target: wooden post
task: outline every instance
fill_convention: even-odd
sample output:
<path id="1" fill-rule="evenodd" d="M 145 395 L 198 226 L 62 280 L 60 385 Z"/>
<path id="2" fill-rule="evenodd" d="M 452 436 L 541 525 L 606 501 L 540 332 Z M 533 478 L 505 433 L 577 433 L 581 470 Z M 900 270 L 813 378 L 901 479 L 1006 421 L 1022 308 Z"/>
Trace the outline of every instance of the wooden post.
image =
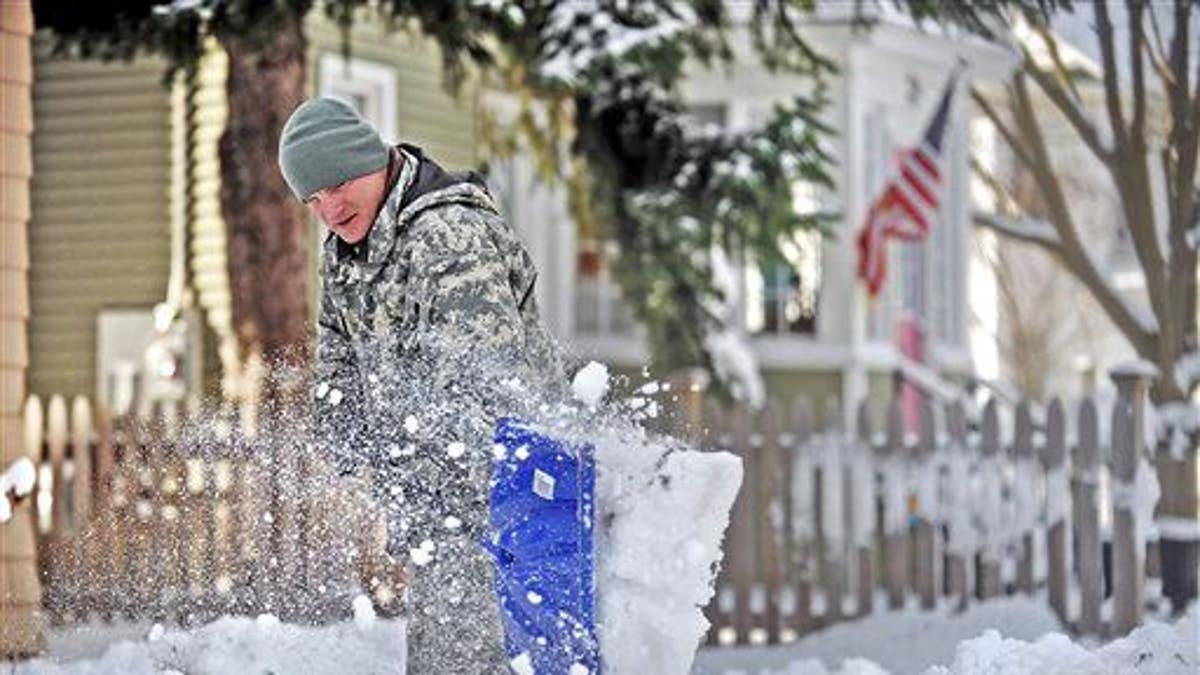
<path id="1" fill-rule="evenodd" d="M 793 472 L 796 447 L 796 436 L 790 428 L 790 419 L 777 401 L 771 401 L 772 412 L 777 426 L 770 431 L 776 446 L 776 462 L 778 481 L 777 497 L 780 510 L 780 593 L 781 630 L 785 627 L 793 631 L 797 609 L 795 589 L 795 579 L 798 563 L 795 526 Z M 790 602 L 783 602 L 786 597 Z"/>
<path id="2" fill-rule="evenodd" d="M 793 405 L 791 427 L 794 439 L 794 448 L 792 456 L 790 483 L 793 519 L 800 503 L 807 505 L 800 517 L 805 517 L 815 513 L 812 508 L 815 503 L 816 495 L 806 489 L 801 492 L 801 486 L 808 486 L 812 480 L 812 471 L 810 450 L 808 445 L 814 431 L 814 417 L 811 403 L 806 397 L 799 397 Z M 794 558 L 790 576 L 795 602 L 795 608 L 791 625 L 799 636 L 814 628 L 812 609 L 813 567 L 813 542 L 799 537 L 800 525 L 792 520 L 791 527 L 792 536 L 795 540 L 792 547 Z M 815 532 L 815 523 L 806 523 L 805 532 Z"/>
<path id="3" fill-rule="evenodd" d="M 90 520 L 92 511 L 94 431 L 90 405 L 85 397 L 77 396 L 72 400 L 70 446 L 73 471 L 70 483 L 71 499 L 68 527 L 70 533 L 69 552 L 72 579 L 70 585 L 71 597 L 66 603 L 75 619 L 87 616 L 93 608 L 93 587 L 96 583 L 92 574 L 92 566 L 97 558 L 96 538 Z"/>
<path id="4" fill-rule="evenodd" d="M 40 485 L 37 492 L 38 526 L 40 538 L 38 555 L 43 570 L 44 592 L 44 606 L 52 623 L 63 623 L 70 592 L 69 586 L 73 576 L 65 544 L 68 540 L 66 525 L 69 521 L 71 492 L 66 480 L 69 473 L 65 465 L 70 431 L 65 399 L 60 395 L 50 397 L 46 418 L 45 454 L 42 460 L 49 465 L 49 485 Z M 49 501 L 49 520 L 45 519 L 45 501 Z"/>
<path id="5" fill-rule="evenodd" d="M 263 605 L 256 594 L 260 559 L 264 558 L 262 536 L 262 502 L 259 495 L 261 471 L 259 463 L 247 441 L 239 432 L 225 439 L 226 453 L 231 465 L 230 471 L 232 480 L 228 493 L 229 516 L 228 531 L 230 557 L 228 567 L 231 590 L 229 604 L 239 612 L 261 611 Z"/>
<path id="6" fill-rule="evenodd" d="M 1069 482 L 1065 460 L 1065 422 L 1062 402 L 1056 398 L 1052 401 L 1047 414 L 1045 434 L 1046 438 L 1040 456 L 1046 479 L 1047 569 L 1050 605 L 1064 625 L 1069 622 L 1067 599 L 1068 585 L 1068 550 L 1066 517 L 1070 502 Z"/>
<path id="7" fill-rule="evenodd" d="M 40 453 L 42 447 L 22 444 L 22 415 L 26 400 L 25 382 L 29 355 L 26 327 L 29 315 L 28 270 L 28 225 L 30 218 L 29 183 L 33 168 L 31 145 L 33 122 L 31 88 L 33 81 L 31 37 L 35 26 L 29 0 L 0 2 L 0 52 L 3 56 L 3 96 L 4 122 L 0 131 L 0 179 L 4 196 L 0 198 L 0 472 L 23 458 L 36 459 L 31 453 Z M 38 578 L 35 537 L 31 519 L 33 499 L 26 499 L 13 509 L 12 519 L 0 525 L 0 659 L 21 657 L 38 653 L 44 646 L 44 620 L 41 610 L 42 593 Z"/>
<path id="8" fill-rule="evenodd" d="M 983 601 L 1001 594 L 1001 574 L 1000 561 L 994 557 L 985 545 L 981 552 L 978 566 L 976 596 Z M 983 416 L 980 452 L 985 463 L 998 461 L 1000 452 L 1000 436 L 997 403 L 994 399 L 989 401 L 984 410 Z M 983 481 L 999 481 L 1001 477 L 988 470 L 983 477 Z M 997 533 L 989 532 L 988 537 L 994 537 Z"/>
<path id="9" fill-rule="evenodd" d="M 181 585 L 180 592 L 186 595 L 193 621 L 199 625 L 214 619 L 215 595 L 214 591 L 215 567 L 211 562 L 215 559 L 216 537 L 210 526 L 216 502 L 213 477 L 214 461 L 210 436 L 194 426 L 194 417 L 186 409 L 181 424 L 191 432 L 186 435 L 187 442 L 178 445 L 181 464 L 181 488 L 179 494 L 179 521 L 184 534 L 180 567 Z"/>
<path id="10" fill-rule="evenodd" d="M 1087 398 L 1080 406 L 1078 432 L 1079 440 L 1074 459 L 1074 521 L 1081 602 L 1081 611 L 1078 629 L 1082 632 L 1095 635 L 1101 632 L 1100 609 L 1103 591 L 1102 558 L 1099 524 L 1098 497 L 1100 456 L 1097 413 L 1094 403 Z"/>
<path id="11" fill-rule="evenodd" d="M 868 616 L 873 612 L 876 578 L 873 548 L 868 541 L 857 541 L 856 545 L 858 564 L 858 616 Z M 875 504 L 876 498 L 874 469 L 871 468 L 852 485 L 854 490 L 865 492 L 865 496 L 861 495 L 852 501 L 855 506 L 853 514 L 855 528 L 862 527 L 871 532 L 876 532 Z M 864 465 L 874 467 L 870 461 L 872 450 L 872 426 L 869 403 L 864 399 L 858 405 L 856 431 L 859 445 L 855 449 L 856 459 Z"/>
<path id="12" fill-rule="evenodd" d="M 920 517 L 915 529 L 912 540 L 914 551 L 913 559 L 915 564 L 912 574 L 915 590 L 920 600 L 921 608 L 932 609 L 936 607 L 937 599 L 937 565 L 935 527 L 932 515 L 935 511 L 935 505 L 923 502 L 934 495 L 918 490 L 919 501 L 918 506 Z M 922 483 L 926 477 L 926 472 L 934 469 L 933 460 L 936 449 L 936 432 L 933 408 L 926 402 L 922 407 L 919 440 L 914 449 L 913 458 L 917 464 Z"/>
<path id="13" fill-rule="evenodd" d="M 50 400 L 47 410 L 46 457 L 51 469 L 51 491 L 49 495 L 51 503 L 51 515 L 49 527 L 44 533 L 49 535 L 48 540 L 57 541 L 63 537 L 69 517 L 70 502 L 69 491 L 65 478 L 66 472 L 65 467 L 66 453 L 70 435 L 69 422 L 65 399 L 60 395 L 53 395 Z"/>
<path id="14" fill-rule="evenodd" d="M 1120 392 L 1114 410 L 1111 476 L 1113 480 L 1113 598 L 1114 606 L 1112 634 L 1123 635 L 1140 624 L 1143 611 L 1145 572 L 1145 531 L 1152 523 L 1139 521 L 1152 517 L 1153 505 L 1149 514 L 1140 512 L 1140 500 L 1148 499 L 1151 495 L 1141 493 L 1138 478 L 1139 470 L 1151 471 L 1149 465 L 1142 467 L 1146 453 L 1144 442 L 1144 403 L 1152 376 L 1143 370 L 1135 368 L 1113 369 L 1111 376 Z"/>
<path id="15" fill-rule="evenodd" d="M 143 509 L 140 521 L 146 538 L 141 577 L 137 581 L 148 587 L 143 594 L 145 602 L 141 606 L 157 622 L 176 618 L 170 596 L 162 591 L 171 588 L 177 568 L 173 563 L 177 556 L 176 522 L 174 518 L 177 480 L 173 473 L 174 452 L 165 436 L 165 430 L 161 419 L 156 419 L 152 431 L 147 435 L 145 481 L 148 508 Z"/>
<path id="16" fill-rule="evenodd" d="M 74 472 L 72 487 L 73 492 L 72 527 L 73 531 L 80 531 L 90 517 L 92 506 L 93 482 L 94 478 L 92 453 L 94 446 L 95 433 L 90 404 L 85 396 L 76 396 L 72 403 L 71 428 L 71 443 Z"/>
<path id="17" fill-rule="evenodd" d="M 1015 469 L 1014 497 L 1016 498 L 1016 511 L 1018 522 L 1024 526 L 1031 524 L 1030 520 L 1022 516 L 1036 513 L 1036 504 L 1028 503 L 1033 497 L 1034 466 L 1033 425 L 1029 402 L 1023 399 L 1018 405 L 1016 412 L 1013 452 Z M 1016 587 L 1018 592 L 1032 595 L 1035 586 L 1034 573 L 1034 546 L 1032 529 L 1020 533 L 1020 552 L 1017 567 Z"/>
<path id="18" fill-rule="evenodd" d="M 114 503 L 114 442 L 111 421 L 104 409 L 94 411 L 95 439 L 93 460 L 94 478 L 92 502 L 94 506 L 89 518 L 88 535 L 85 542 L 85 567 L 94 583 L 89 587 L 89 609 L 98 613 L 101 619 L 110 622 L 113 618 L 113 605 L 111 599 L 118 586 L 118 570 L 122 567 L 119 549 L 116 519 L 117 509 Z"/>
<path id="19" fill-rule="evenodd" d="M 42 610 L 43 595 L 39 581 L 37 551 L 32 512 L 34 500 L 29 497 L 13 507 L 12 519 L 0 525 L 0 626 L 0 656 L 13 657 L 32 655 L 43 648 L 46 619 Z M 42 406 L 38 397 L 30 396 L 24 406 L 22 447 L 6 447 L 0 454 L 0 471 L 5 471 L 12 464 L 24 458 L 36 463 L 40 459 L 44 431 Z"/>
<path id="20" fill-rule="evenodd" d="M 885 488 L 884 503 L 884 567 L 889 606 L 894 610 L 904 607 L 906 590 L 908 586 L 907 571 L 909 565 L 908 554 L 908 519 L 906 495 L 896 495 L 897 488 L 902 492 L 906 491 L 904 471 L 904 427 L 903 412 L 898 399 L 893 399 L 889 406 L 888 413 L 887 441 L 881 451 L 885 485 L 891 483 L 891 490 Z"/>

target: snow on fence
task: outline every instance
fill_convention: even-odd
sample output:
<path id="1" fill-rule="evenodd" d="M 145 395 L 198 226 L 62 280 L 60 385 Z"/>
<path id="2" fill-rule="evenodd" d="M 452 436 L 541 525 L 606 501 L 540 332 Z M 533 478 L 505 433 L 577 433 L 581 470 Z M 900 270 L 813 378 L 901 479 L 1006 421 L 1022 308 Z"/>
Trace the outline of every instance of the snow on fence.
<path id="1" fill-rule="evenodd" d="M 1143 442 L 1144 412 L 1140 396 L 1121 396 L 1110 412 L 1086 399 L 1071 413 L 1057 399 L 1044 409 L 1023 401 L 1012 410 L 990 401 L 971 426 L 960 403 L 940 409 L 925 405 L 918 433 L 905 433 L 901 402 L 892 401 L 883 430 L 878 428 L 864 402 L 852 427 L 842 424 L 836 402 L 828 404 L 823 428 L 815 427 L 813 405 L 801 398 L 788 409 L 774 401 L 757 413 L 707 404 L 704 410 L 705 446 L 733 451 L 745 460 L 745 477 L 726 536 L 726 557 L 707 614 L 712 624 L 707 640 L 710 645 L 780 643 L 839 621 L 902 607 L 965 606 L 972 601 L 1010 593 L 1042 594 L 1064 623 L 1080 633 L 1121 636 L 1139 623 L 1147 608 L 1159 603 L 1158 552 L 1151 521 L 1158 496 L 1157 482 Z M 1109 438 L 1101 438 L 1101 415 L 1110 415 Z"/>
<path id="2" fill-rule="evenodd" d="M 345 617 L 351 610 L 351 599 L 365 588 L 385 610 L 396 600 L 399 573 L 384 556 L 382 526 L 359 501 L 361 497 L 304 454 L 237 433 L 235 424 L 177 424 L 188 420 L 109 420 L 94 414 L 86 398 L 75 398 L 69 415 L 64 398 L 55 395 L 45 408 L 38 397 L 29 397 L 25 410 L 26 440 L 39 466 L 34 513 L 45 610 L 53 622 L 122 618 L 191 624 L 224 615 L 270 612 L 287 619 L 315 621 Z M 195 430 L 208 429 L 202 438 Z"/>

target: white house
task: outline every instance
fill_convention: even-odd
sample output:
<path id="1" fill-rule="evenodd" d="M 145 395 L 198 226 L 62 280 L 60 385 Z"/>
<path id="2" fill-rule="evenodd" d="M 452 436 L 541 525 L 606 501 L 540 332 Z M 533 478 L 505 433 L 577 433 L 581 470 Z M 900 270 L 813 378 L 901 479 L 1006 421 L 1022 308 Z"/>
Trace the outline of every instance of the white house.
<path id="1" fill-rule="evenodd" d="M 910 374 L 960 379 L 974 373 L 968 333 L 967 284 L 970 230 L 967 144 L 971 102 L 964 92 L 973 77 L 999 77 L 1013 60 L 1005 50 L 978 41 L 915 28 L 903 19 L 886 17 L 872 28 L 854 27 L 848 19 L 830 16 L 803 26 L 805 36 L 840 69 L 830 82 L 826 119 L 837 135 L 829 139 L 836 190 L 830 192 L 799 184 L 790 199 L 840 214 L 833 239 L 805 234 L 785 248 L 791 264 L 769 269 L 751 263 L 740 266 L 742 327 L 760 364 L 769 393 L 786 396 L 802 392 L 819 401 L 836 396 L 847 413 L 858 400 L 890 391 L 896 370 L 910 365 L 897 348 L 897 325 L 902 316 L 914 316 L 924 336 L 925 367 L 908 368 Z M 615 283 L 581 251 L 603 247 L 603 243 L 579 241 L 561 192 L 537 183 L 529 161 L 517 158 L 500 167 L 495 176 L 512 221 L 524 232 L 542 273 L 539 299 L 558 336 L 581 354 L 623 369 L 639 370 L 648 354 L 642 335 L 623 305 Z M 891 175 L 893 152 L 919 142 L 953 66 L 962 58 L 969 66 L 959 80 L 943 156 L 945 183 L 940 216 L 926 242 L 910 245 L 891 243 L 889 280 L 882 294 L 872 301 L 856 277 L 855 237 L 870 203 Z M 747 32 L 732 37 L 737 60 L 732 67 L 693 71 L 682 86 L 685 103 L 697 118 L 737 132 L 758 126 L 770 116 L 774 107 L 812 86 L 803 78 L 769 73 L 752 53 Z"/>

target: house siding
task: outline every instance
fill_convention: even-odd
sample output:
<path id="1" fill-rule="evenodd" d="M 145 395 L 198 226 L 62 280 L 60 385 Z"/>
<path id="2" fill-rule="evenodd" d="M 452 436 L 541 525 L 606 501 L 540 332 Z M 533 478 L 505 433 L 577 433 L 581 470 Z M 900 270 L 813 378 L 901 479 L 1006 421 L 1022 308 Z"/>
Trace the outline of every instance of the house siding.
<path id="1" fill-rule="evenodd" d="M 405 31 L 388 34 L 378 22 L 360 21 L 351 32 L 351 56 L 395 68 L 397 75 L 396 103 L 398 136 L 403 140 L 420 146 L 432 157 L 449 169 L 472 168 L 478 163 L 476 129 L 477 89 L 472 82 L 465 83 L 458 97 L 450 95 L 443 86 L 441 56 L 435 43 Z M 310 43 L 309 58 L 309 90 L 315 93 L 320 74 L 320 58 L 327 53 L 340 54 L 342 49 L 341 35 L 337 27 L 318 12 L 313 12 L 306 23 Z"/>
<path id="2" fill-rule="evenodd" d="M 50 58 L 48 45 L 35 39 L 33 106 L 38 128 L 33 140 L 32 218 L 29 231 L 31 317 L 30 324 L 30 390 L 37 394 L 91 395 L 95 389 L 97 314 L 106 307 L 150 307 L 165 298 L 169 268 L 171 165 L 171 96 L 162 84 L 163 62 L 146 57 L 127 64 Z"/>
<path id="3" fill-rule="evenodd" d="M 232 339 L 226 227 L 221 211 L 218 142 L 226 124 L 226 56 L 213 44 L 195 72 L 174 88 L 163 86 L 164 62 L 156 57 L 116 63 L 51 58 L 47 42 L 34 40 L 32 114 L 38 121 L 38 134 L 33 138 L 32 163 L 37 172 L 32 185 L 29 243 L 31 307 L 29 389 L 36 394 L 94 394 L 96 386 L 97 313 L 106 308 L 150 307 L 167 299 L 170 272 L 172 223 L 183 230 L 187 259 L 187 290 L 204 323 L 205 390 L 213 394 L 222 371 L 219 345 Z M 457 99 L 442 88 L 440 56 L 431 41 L 406 33 L 387 34 L 377 22 L 364 19 L 352 31 L 353 56 L 394 68 L 397 75 L 396 122 L 400 137 L 422 146 L 448 169 L 476 166 L 476 101 L 470 81 Z M 317 11 L 307 18 L 309 91 L 314 93 L 322 55 L 341 52 L 341 32 Z"/>

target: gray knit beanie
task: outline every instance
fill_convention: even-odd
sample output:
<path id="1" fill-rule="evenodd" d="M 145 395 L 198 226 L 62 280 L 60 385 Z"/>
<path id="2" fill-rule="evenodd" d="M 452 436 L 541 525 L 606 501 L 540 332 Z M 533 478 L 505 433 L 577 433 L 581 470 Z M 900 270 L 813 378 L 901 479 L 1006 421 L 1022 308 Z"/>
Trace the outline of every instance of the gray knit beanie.
<path id="1" fill-rule="evenodd" d="M 292 114 L 284 126 L 280 139 L 278 159 L 281 171 L 288 185 L 301 201 L 318 191 L 387 167 L 389 150 L 374 128 L 359 116 L 350 105 L 332 98 L 319 98 L 304 102 Z"/>

